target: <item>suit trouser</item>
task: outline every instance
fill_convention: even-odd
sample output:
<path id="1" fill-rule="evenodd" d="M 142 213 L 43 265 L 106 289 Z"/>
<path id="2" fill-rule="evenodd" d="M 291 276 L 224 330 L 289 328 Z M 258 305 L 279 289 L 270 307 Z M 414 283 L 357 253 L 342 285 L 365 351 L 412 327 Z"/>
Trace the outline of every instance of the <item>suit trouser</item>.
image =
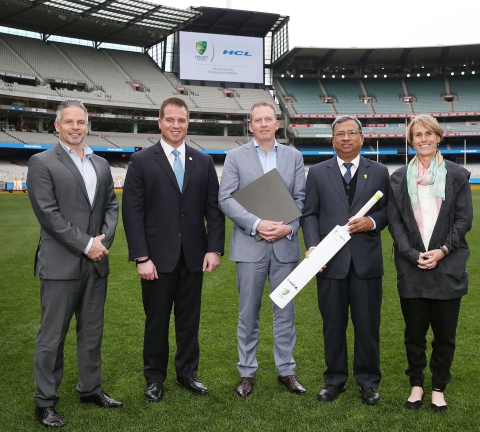
<path id="1" fill-rule="evenodd" d="M 146 315 L 144 339 L 144 375 L 147 382 L 164 382 L 166 378 L 169 354 L 169 328 L 171 311 L 174 306 L 174 315 L 177 351 L 175 357 L 175 365 L 177 376 L 187 378 L 197 377 L 199 358 L 199 344 L 198 337 L 200 317 L 203 271 L 192 273 L 188 271 L 182 252 L 176 268 L 170 273 L 158 273 L 158 279 L 151 281 L 142 280 L 142 293 L 144 309 Z"/>
<path id="2" fill-rule="evenodd" d="M 270 292 L 277 288 L 296 266 L 298 262 L 284 263 L 277 260 L 273 251 L 273 245 L 269 243 L 267 252 L 263 258 L 257 262 L 237 262 L 237 285 L 240 297 L 240 308 L 237 332 L 239 360 L 237 367 L 240 377 L 254 377 L 258 368 L 256 355 L 259 337 L 259 313 L 267 276 L 270 283 Z M 283 310 L 272 302 L 273 313 L 274 349 L 274 356 L 276 368 L 279 375 L 284 376 L 295 374 L 296 365 L 293 356 L 293 351 L 296 339 L 294 302 L 292 300 Z"/>
<path id="3" fill-rule="evenodd" d="M 101 346 L 103 334 L 104 316 L 104 309 L 107 287 L 107 277 L 99 277 L 92 261 L 85 257 L 81 257 L 82 277 L 74 280 L 52 280 L 42 279 L 40 292 L 41 312 L 41 322 L 36 341 L 34 360 L 34 369 L 37 391 L 34 396 L 35 404 L 39 407 L 55 406 L 59 399 L 57 391 L 63 377 L 64 359 L 64 343 L 71 319 L 75 313 L 76 320 L 78 375 L 79 380 L 76 389 L 82 397 L 97 393 L 102 390 L 101 359 Z"/>
<path id="4" fill-rule="evenodd" d="M 326 369 L 323 376 L 327 385 L 343 386 L 348 379 L 348 359 L 346 334 L 349 318 L 349 307 L 354 329 L 354 363 L 353 367 L 354 377 L 360 387 L 376 388 L 381 379 L 379 346 L 380 332 L 380 321 L 382 297 L 382 278 L 360 279 L 352 263 L 347 277 L 343 279 L 328 279 L 317 276 L 318 305 L 323 319 L 323 329 Z"/>
<path id="5" fill-rule="evenodd" d="M 431 324 L 433 335 L 430 368 L 432 375 L 432 388 L 443 390 L 451 380 L 450 368 L 453 361 L 456 341 L 456 331 L 460 308 L 461 298 L 449 300 L 440 300 L 420 298 L 400 298 L 403 316 L 406 326 L 404 336 L 408 365 L 405 374 L 410 377 L 410 386 L 423 386 L 424 378 L 423 371 L 427 364 L 426 353 L 426 334 Z"/>

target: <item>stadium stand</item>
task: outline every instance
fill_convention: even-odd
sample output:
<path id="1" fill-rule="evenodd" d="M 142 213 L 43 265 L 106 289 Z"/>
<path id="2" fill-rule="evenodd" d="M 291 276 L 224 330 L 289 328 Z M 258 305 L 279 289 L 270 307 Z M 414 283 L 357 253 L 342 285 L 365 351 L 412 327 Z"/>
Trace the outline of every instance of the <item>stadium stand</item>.
<path id="1" fill-rule="evenodd" d="M 360 99 L 364 96 L 359 80 L 353 79 L 324 79 L 321 81 L 329 96 L 336 98 L 335 108 L 338 114 L 372 114 L 371 106 L 368 104 L 362 104 Z"/>
<path id="2" fill-rule="evenodd" d="M 175 88 L 161 71 L 160 69 L 148 54 L 144 54 L 110 49 L 104 50 L 125 72 L 129 77 L 131 82 L 136 82 L 140 83 L 145 87 L 147 96 L 157 105 L 161 105 L 164 99 L 174 96 L 178 96 L 178 92 Z"/>
<path id="3" fill-rule="evenodd" d="M 428 113 L 449 113 L 449 104 L 441 101 L 441 96 L 446 95 L 446 85 L 444 77 L 412 77 L 405 80 L 410 96 L 415 96 L 417 101 L 412 103 L 412 107 L 415 114 Z"/>
<path id="4" fill-rule="evenodd" d="M 4 34 L 0 37 L 35 71 L 37 76 L 41 77 L 45 80 L 52 78 L 83 82 L 92 84 L 85 75 L 72 64 L 54 44 L 46 43 L 36 39 Z"/>
<path id="5" fill-rule="evenodd" d="M 29 132 L 17 131 L 8 131 L 7 135 L 16 140 L 25 144 L 45 144 L 50 145 L 58 143 L 58 136 L 52 134 L 44 133 Z"/>
<path id="6" fill-rule="evenodd" d="M 399 113 L 408 114 L 410 113 L 408 105 L 400 102 L 400 97 L 404 95 L 404 92 L 401 79 L 376 79 L 368 78 L 362 80 L 368 94 L 368 96 L 375 97 L 376 101 L 372 106 L 376 114 L 395 114 Z"/>
<path id="7" fill-rule="evenodd" d="M 480 111 L 480 76 L 471 75 L 469 76 L 452 76 L 448 78 L 450 85 L 450 91 L 458 96 L 458 101 L 453 101 L 454 111 L 457 112 L 463 112 Z"/>
<path id="8" fill-rule="evenodd" d="M 244 137 L 216 137 L 194 136 L 189 136 L 188 139 L 195 144 L 200 148 L 206 150 L 228 150 L 240 147 L 240 144 L 236 141 Z"/>
<path id="9" fill-rule="evenodd" d="M 290 96 L 296 100 L 291 103 L 296 113 L 300 114 L 309 113 L 332 114 L 334 113 L 333 106 L 322 102 L 322 98 L 324 95 L 317 79 L 311 78 L 300 79 L 294 78 L 279 78 L 275 81 L 280 83 L 280 86 L 277 86 L 277 90 L 281 93 L 286 92 L 285 96 Z"/>
<path id="10" fill-rule="evenodd" d="M 103 89 L 110 101 L 134 104 L 135 105 L 153 105 L 152 100 L 147 97 L 145 93 L 136 91 L 130 83 L 131 79 L 119 66 L 114 60 L 103 51 L 95 49 L 91 47 L 61 43 L 56 42 L 55 44 L 65 55 L 94 85 Z"/>

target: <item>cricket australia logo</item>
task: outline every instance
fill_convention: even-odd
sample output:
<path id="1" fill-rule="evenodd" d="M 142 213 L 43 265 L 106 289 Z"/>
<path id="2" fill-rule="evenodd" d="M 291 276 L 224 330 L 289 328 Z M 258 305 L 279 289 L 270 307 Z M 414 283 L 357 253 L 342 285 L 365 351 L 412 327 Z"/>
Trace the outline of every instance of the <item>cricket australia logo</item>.
<path id="1" fill-rule="evenodd" d="M 288 293 L 291 291 L 286 288 L 285 287 L 282 291 L 282 295 L 284 296 L 288 294 Z"/>
<path id="2" fill-rule="evenodd" d="M 207 48 L 207 41 L 198 41 L 196 44 L 196 48 L 199 54 L 202 55 L 204 54 Z"/>

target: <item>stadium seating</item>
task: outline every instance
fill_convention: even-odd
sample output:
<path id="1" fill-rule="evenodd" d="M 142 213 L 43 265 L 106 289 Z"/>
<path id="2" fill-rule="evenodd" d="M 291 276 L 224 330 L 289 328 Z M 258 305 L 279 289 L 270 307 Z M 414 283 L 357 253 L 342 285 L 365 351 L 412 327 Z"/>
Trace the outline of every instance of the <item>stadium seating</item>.
<path id="1" fill-rule="evenodd" d="M 322 82 L 328 94 L 328 96 L 335 97 L 337 103 L 335 103 L 335 108 L 338 114 L 372 114 L 370 106 L 362 103 L 361 99 L 364 95 L 358 79 L 323 79 Z"/>
<path id="2" fill-rule="evenodd" d="M 467 76 L 452 76 L 448 78 L 450 85 L 450 92 L 458 95 L 458 101 L 453 101 L 454 111 L 457 112 L 465 112 L 480 111 L 480 76 L 472 75 Z"/>
<path id="3" fill-rule="evenodd" d="M 376 114 L 396 114 L 400 113 L 407 114 L 409 113 L 408 104 L 402 103 L 400 101 L 400 97 L 404 95 L 403 87 L 400 79 L 389 78 L 385 79 L 378 78 L 376 79 L 372 78 L 362 79 L 362 80 L 369 96 L 375 97 L 376 101 L 372 106 Z"/>
<path id="4" fill-rule="evenodd" d="M 6 34 L 2 34 L 1 37 L 13 50 L 27 62 L 36 73 L 36 75 L 41 77 L 46 80 L 49 78 L 53 78 L 84 82 L 88 84 L 92 84 L 84 74 L 69 61 L 61 51 L 54 44 L 46 43 L 36 39 L 16 36 Z"/>
<path id="5" fill-rule="evenodd" d="M 8 135 L 14 138 L 20 142 L 27 144 L 41 144 L 54 145 L 58 143 L 58 136 L 53 134 L 43 133 L 29 132 L 13 131 L 9 131 Z"/>
<path id="6" fill-rule="evenodd" d="M 126 103 L 137 105 L 145 105 L 149 106 L 153 105 L 153 101 L 146 96 L 146 93 L 136 91 L 131 84 L 131 79 L 106 52 L 85 46 L 68 44 L 55 42 L 55 44 L 76 67 L 86 75 L 93 84 L 102 88 L 111 101 Z"/>
<path id="7" fill-rule="evenodd" d="M 449 113 L 449 104 L 441 101 L 441 96 L 446 94 L 446 88 L 445 79 L 442 77 L 412 77 L 404 79 L 410 95 L 416 97 L 416 102 L 412 102 L 412 107 L 415 114 L 430 113 Z"/>
<path id="8" fill-rule="evenodd" d="M 324 95 L 317 79 L 311 78 L 300 79 L 294 78 L 279 78 L 278 81 L 286 92 L 286 95 L 294 98 L 296 100 L 291 104 L 297 114 L 303 114 L 314 113 L 325 114 L 333 114 L 332 105 L 323 103 L 322 99 Z M 276 90 L 281 93 L 282 91 L 278 85 Z"/>

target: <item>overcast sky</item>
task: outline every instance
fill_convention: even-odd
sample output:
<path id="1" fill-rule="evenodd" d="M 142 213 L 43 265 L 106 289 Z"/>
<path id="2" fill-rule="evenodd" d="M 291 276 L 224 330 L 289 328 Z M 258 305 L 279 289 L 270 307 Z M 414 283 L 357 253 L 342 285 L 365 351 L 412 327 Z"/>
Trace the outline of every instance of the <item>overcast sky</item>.
<path id="1" fill-rule="evenodd" d="M 438 1 L 418 0 L 391 1 L 387 0 L 342 0 L 332 1 L 310 0 L 148 0 L 152 2 L 183 9 L 192 6 L 205 6 L 277 13 L 290 16 L 289 29 L 290 49 L 296 46 L 309 46 L 334 48 L 361 47 L 404 47 L 471 44 L 480 44 L 479 16 L 480 10 L 478 0 Z"/>

